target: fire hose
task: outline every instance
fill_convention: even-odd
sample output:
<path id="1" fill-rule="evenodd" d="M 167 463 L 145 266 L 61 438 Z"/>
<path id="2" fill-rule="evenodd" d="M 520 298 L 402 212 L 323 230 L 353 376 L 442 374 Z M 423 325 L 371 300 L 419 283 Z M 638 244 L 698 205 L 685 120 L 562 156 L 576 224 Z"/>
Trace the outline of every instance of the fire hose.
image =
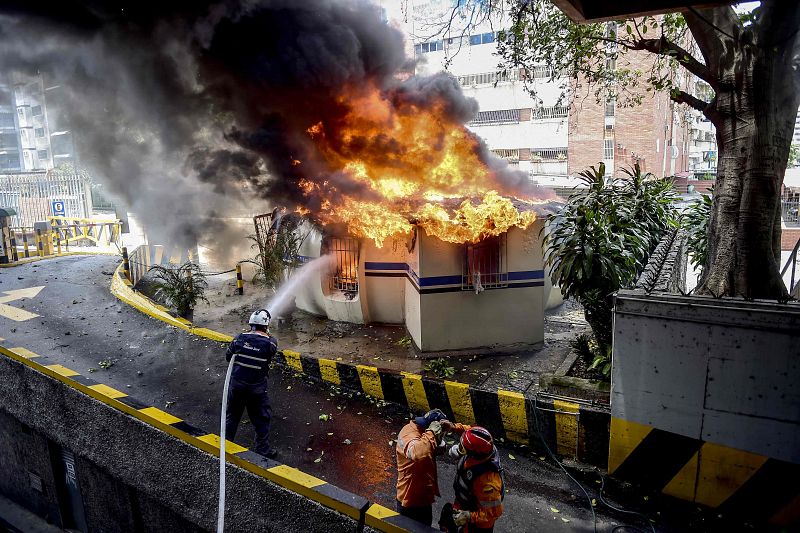
<path id="1" fill-rule="evenodd" d="M 225 453 L 226 445 L 226 418 L 229 386 L 234 362 L 238 354 L 233 353 L 228 366 L 224 383 L 221 408 L 220 423 L 220 444 L 219 448 L 220 452 L 219 481 L 219 497 L 218 510 L 217 533 L 224 533 L 225 499 L 225 485 L 226 463 Z"/>

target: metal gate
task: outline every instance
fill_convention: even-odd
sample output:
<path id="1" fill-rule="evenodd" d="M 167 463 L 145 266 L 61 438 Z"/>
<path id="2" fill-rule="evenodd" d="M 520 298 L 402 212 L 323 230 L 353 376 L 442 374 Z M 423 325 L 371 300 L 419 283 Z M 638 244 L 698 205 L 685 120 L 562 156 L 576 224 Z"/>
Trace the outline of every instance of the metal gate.
<path id="1" fill-rule="evenodd" d="M 88 176 L 76 171 L 60 171 L 53 170 L 45 172 L 37 172 L 0 175 L 0 207 L 13 208 L 17 214 L 13 217 L 10 225 L 17 227 L 31 227 L 34 222 L 47 220 L 52 216 L 83 218 L 91 218 L 91 203 L 90 180 Z"/>

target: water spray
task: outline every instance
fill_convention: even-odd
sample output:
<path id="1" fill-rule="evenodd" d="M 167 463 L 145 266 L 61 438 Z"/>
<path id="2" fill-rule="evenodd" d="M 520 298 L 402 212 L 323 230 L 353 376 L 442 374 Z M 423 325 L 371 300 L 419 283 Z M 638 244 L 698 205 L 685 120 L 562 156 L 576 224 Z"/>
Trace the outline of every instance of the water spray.
<path id="1" fill-rule="evenodd" d="M 321 271 L 325 266 L 329 265 L 332 259 L 332 255 L 323 255 L 303 265 L 295 271 L 291 277 L 283 284 L 267 306 L 265 310 L 272 316 L 284 309 L 295 289 L 313 275 Z M 226 419 L 229 385 L 232 373 L 233 365 L 238 354 L 233 353 L 229 362 L 224 382 L 222 397 L 220 421 L 219 488 L 217 533 L 224 533 L 226 459 L 225 455 L 226 443 Z"/>

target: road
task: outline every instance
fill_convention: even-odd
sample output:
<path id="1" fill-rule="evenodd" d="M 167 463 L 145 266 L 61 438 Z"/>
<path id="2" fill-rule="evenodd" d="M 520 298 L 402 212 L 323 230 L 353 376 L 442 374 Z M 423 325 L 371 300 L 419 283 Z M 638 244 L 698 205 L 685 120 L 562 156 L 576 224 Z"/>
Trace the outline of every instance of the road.
<path id="1" fill-rule="evenodd" d="M 52 259 L 0 271 L 0 336 L 5 347 L 21 346 L 50 357 L 80 373 L 125 392 L 210 431 L 219 433 L 220 398 L 226 365 L 223 345 L 191 335 L 147 316 L 115 299 L 108 290 L 110 278 L 119 258 L 106 256 L 86 256 Z M 270 376 L 270 391 L 274 417 L 271 435 L 272 445 L 279 450 L 278 460 L 394 509 L 395 466 L 392 442 L 408 415 L 400 408 L 359 397 L 274 369 Z M 522 448 L 513 449 L 501 448 L 506 474 L 505 512 L 494 531 L 594 531 L 594 526 L 586 499 L 553 462 L 541 459 Z M 438 462 L 442 498 L 437 502 L 436 517 L 442 503 L 453 500 L 452 482 L 456 463 L 445 458 Z M 644 525 L 642 520 L 610 512 L 598 508 L 597 531 L 610 531 L 619 524 Z M 664 512 L 659 517 L 659 531 L 680 531 L 686 526 L 685 517 L 671 518 Z M 245 446 L 252 446 L 254 434 L 246 420 L 235 440 Z M 591 498 L 597 498 L 596 485 L 589 487 Z M 319 414 L 333 415 L 328 422 L 320 421 Z"/>

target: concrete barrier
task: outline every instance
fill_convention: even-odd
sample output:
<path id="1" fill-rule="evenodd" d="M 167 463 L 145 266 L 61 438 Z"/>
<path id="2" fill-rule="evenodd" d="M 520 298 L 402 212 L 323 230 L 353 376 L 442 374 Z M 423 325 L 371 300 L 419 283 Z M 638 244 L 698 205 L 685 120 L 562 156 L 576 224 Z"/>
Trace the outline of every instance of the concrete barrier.
<path id="1" fill-rule="evenodd" d="M 142 403 L 124 392 L 92 380 L 56 362 L 25 349 L 0 347 L 0 444 L 5 452 L 0 455 L 0 492 L 61 527 L 100 531 L 176 530 L 181 531 L 213 530 L 216 523 L 219 438 L 155 407 Z M 291 467 L 273 461 L 228 441 L 228 487 L 236 487 L 235 496 L 227 498 L 226 527 L 231 531 L 359 531 L 364 529 L 386 531 L 430 531 L 360 497 Z"/>
<path id="2" fill-rule="evenodd" d="M 800 350 L 797 345 L 800 328 L 800 305 L 646 293 L 642 291 L 619 291 L 615 306 L 611 402 L 612 411 L 609 473 L 618 478 L 717 509 L 722 515 L 738 517 L 759 525 L 800 526 L 800 522 L 800 426 Z"/>

